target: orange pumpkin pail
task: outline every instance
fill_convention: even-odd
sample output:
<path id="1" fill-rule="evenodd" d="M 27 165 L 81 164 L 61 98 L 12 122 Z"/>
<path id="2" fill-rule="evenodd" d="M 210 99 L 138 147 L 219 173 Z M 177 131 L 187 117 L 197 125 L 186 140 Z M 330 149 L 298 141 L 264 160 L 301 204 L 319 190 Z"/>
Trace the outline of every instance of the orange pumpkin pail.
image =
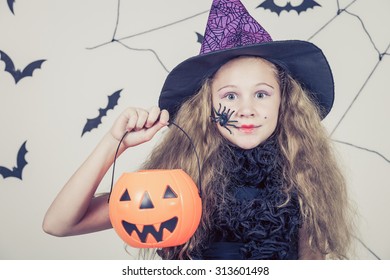
<path id="1" fill-rule="evenodd" d="M 124 173 L 115 184 L 112 191 L 109 202 L 109 215 L 113 227 L 122 240 L 132 247 L 141 248 L 159 248 L 177 246 L 186 243 L 195 232 L 200 222 L 202 210 L 202 205 L 197 186 L 189 175 L 180 169 L 175 169 L 171 170 L 147 170 L 131 173 Z"/>

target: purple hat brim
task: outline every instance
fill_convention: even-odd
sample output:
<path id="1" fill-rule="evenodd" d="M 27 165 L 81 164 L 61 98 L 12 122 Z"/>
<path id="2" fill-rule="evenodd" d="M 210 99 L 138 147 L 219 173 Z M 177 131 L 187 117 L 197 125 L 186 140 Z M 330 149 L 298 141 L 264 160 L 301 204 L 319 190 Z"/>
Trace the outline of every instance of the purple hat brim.
<path id="1" fill-rule="evenodd" d="M 326 57 L 318 47 L 308 41 L 290 40 L 285 41 L 275 41 L 212 52 L 192 57 L 184 61 L 175 67 L 168 75 L 163 86 L 159 99 L 159 108 L 168 110 L 170 114 L 170 118 L 174 119 L 178 110 L 183 102 L 198 92 L 205 80 L 211 76 L 224 64 L 235 57 L 244 56 L 255 56 L 260 57 L 280 66 L 284 69 L 306 89 L 312 93 L 314 99 L 320 107 L 322 119 L 330 112 L 333 105 L 334 97 L 334 82 L 332 73 Z"/>

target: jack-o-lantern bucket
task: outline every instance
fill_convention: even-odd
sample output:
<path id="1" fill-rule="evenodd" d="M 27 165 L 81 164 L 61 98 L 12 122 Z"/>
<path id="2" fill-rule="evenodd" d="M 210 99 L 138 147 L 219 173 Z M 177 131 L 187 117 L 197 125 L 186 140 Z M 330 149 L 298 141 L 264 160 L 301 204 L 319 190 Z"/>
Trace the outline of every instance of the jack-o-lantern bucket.
<path id="1" fill-rule="evenodd" d="M 172 170 L 148 170 L 131 173 L 124 173 L 115 184 L 110 197 L 109 206 L 109 213 L 111 222 L 113 227 L 122 240 L 132 247 L 143 248 L 159 248 L 175 246 L 183 244 L 195 233 L 200 221 L 202 209 L 201 201 L 198 190 L 196 185 L 189 175 L 179 168 Z"/>

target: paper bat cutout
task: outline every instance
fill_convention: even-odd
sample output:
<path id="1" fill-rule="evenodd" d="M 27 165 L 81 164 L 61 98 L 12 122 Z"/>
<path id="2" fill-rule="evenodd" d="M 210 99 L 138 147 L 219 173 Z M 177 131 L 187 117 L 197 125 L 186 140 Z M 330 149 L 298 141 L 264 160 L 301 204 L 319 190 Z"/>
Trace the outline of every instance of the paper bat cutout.
<path id="1" fill-rule="evenodd" d="M 15 2 L 15 0 L 7 0 L 8 6 L 12 13 L 14 14 L 14 10 L 13 6 Z"/>
<path id="2" fill-rule="evenodd" d="M 99 111 L 99 115 L 96 117 L 92 119 L 87 119 L 87 121 L 82 132 L 82 136 L 87 132 L 92 130 L 93 129 L 98 127 L 101 123 L 101 119 L 105 116 L 106 116 L 108 110 L 112 109 L 117 105 L 122 89 L 117 91 L 110 96 L 108 96 L 108 105 L 104 108 L 100 108 Z"/>
<path id="3" fill-rule="evenodd" d="M 266 0 L 256 8 L 260 8 L 259 7 L 266 9 L 264 10 L 269 10 L 276 13 L 280 16 L 280 13 L 283 11 L 289 12 L 292 10 L 294 10 L 299 14 L 311 8 L 313 8 L 317 6 L 322 6 L 313 0 L 304 0 L 301 5 L 297 6 L 293 6 L 290 1 L 288 2 L 287 2 L 286 6 L 282 7 L 275 4 L 274 0 Z"/>
<path id="4" fill-rule="evenodd" d="M 31 63 L 25 67 L 22 71 L 18 69 L 15 69 L 14 63 L 11 59 L 7 54 L 0 50 L 0 61 L 3 61 L 5 64 L 5 71 L 10 73 L 13 77 L 15 81 L 15 83 L 17 83 L 22 79 L 33 75 L 34 70 L 39 69 L 40 69 L 42 64 L 42 63 L 47 60 L 38 60 Z"/>
<path id="5" fill-rule="evenodd" d="M 197 42 L 201 44 L 202 44 L 203 40 L 204 40 L 204 36 L 201 34 L 197 32 L 195 32 L 197 36 Z"/>
<path id="6" fill-rule="evenodd" d="M 9 177 L 13 177 L 18 178 L 22 180 L 22 173 L 24 168 L 27 164 L 27 162 L 25 159 L 25 155 L 27 154 L 26 143 L 28 141 L 25 141 L 20 148 L 17 155 L 17 161 L 16 166 L 11 169 L 5 168 L 7 167 L 0 166 L 0 175 L 2 175 L 4 179 Z"/>

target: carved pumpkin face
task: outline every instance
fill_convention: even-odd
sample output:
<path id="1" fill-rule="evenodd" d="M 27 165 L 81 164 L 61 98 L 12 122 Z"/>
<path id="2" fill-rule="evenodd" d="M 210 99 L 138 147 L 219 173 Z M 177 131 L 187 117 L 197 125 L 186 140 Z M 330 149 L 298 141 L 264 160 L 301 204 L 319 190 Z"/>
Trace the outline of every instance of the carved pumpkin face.
<path id="1" fill-rule="evenodd" d="M 128 244 L 133 247 L 142 248 L 154 247 L 158 248 L 175 246 L 183 244 L 193 235 L 199 225 L 202 208 L 197 186 L 189 176 L 182 170 L 176 169 L 174 170 L 149 170 L 132 173 L 124 173 L 116 183 L 111 194 L 109 205 L 109 213 L 111 222 L 118 235 Z"/>

